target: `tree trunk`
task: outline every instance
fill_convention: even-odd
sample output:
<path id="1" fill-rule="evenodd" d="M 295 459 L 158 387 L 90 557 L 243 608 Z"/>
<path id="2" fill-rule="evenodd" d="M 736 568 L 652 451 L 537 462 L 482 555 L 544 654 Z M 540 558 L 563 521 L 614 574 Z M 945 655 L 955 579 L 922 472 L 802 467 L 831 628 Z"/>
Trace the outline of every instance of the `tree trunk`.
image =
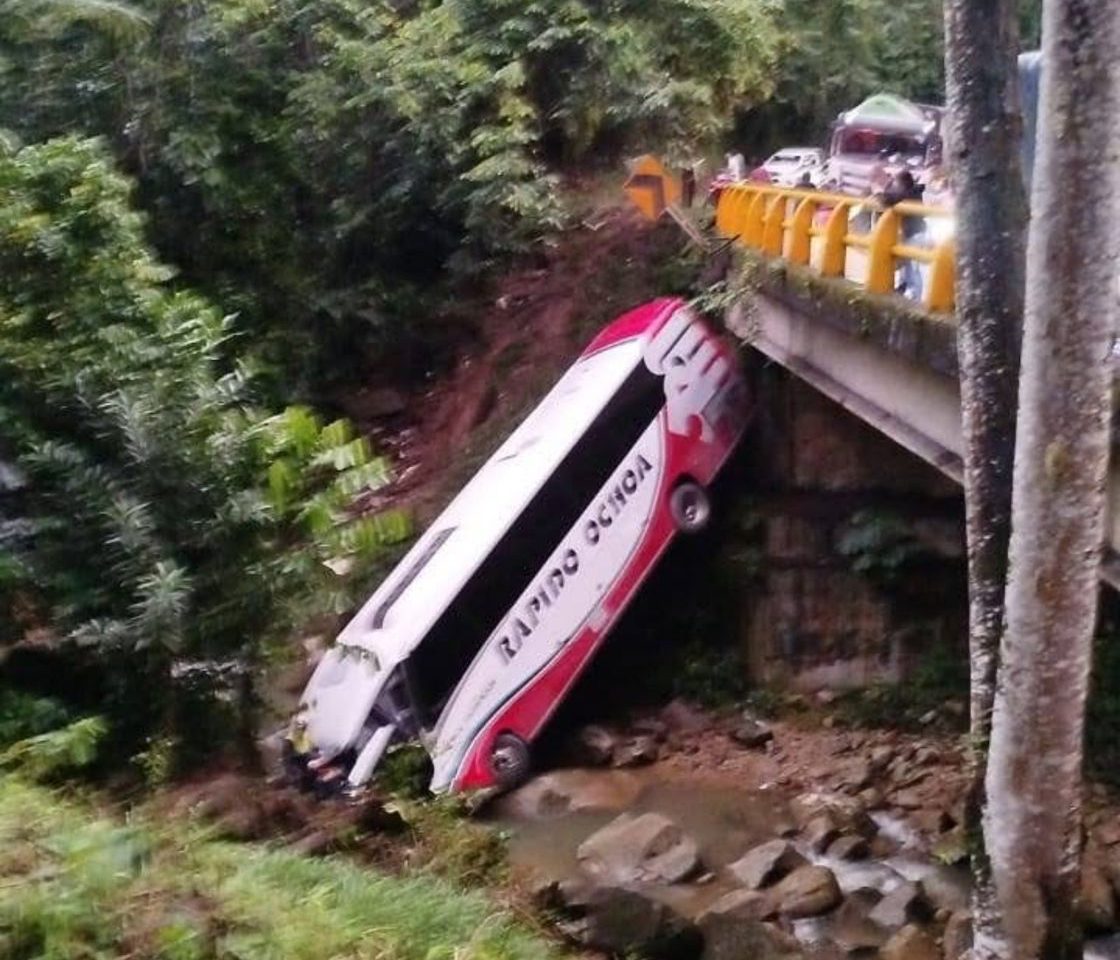
<path id="1" fill-rule="evenodd" d="M 1117 275 L 1120 229 L 1120 4 L 1110 0 L 1045 0 L 1038 156 L 1032 195 L 1032 226 L 1028 243 L 1026 303 L 1006 617 L 988 763 L 985 836 L 1007 941 L 1002 955 L 1017 959 L 1081 957 L 1080 931 L 1073 912 L 1079 877 L 1082 740 L 1103 533 L 1110 419 L 1111 345 L 1117 319 Z"/>
<path id="2" fill-rule="evenodd" d="M 957 203 L 957 281 L 958 355 L 961 381 L 970 614 L 972 784 L 966 805 L 966 825 L 973 850 L 982 851 L 983 786 L 1000 635 L 1002 631 L 1011 519 L 1011 489 L 1023 303 L 1027 217 L 1020 170 L 1021 124 L 1017 77 L 1018 0 L 977 3 L 966 0 L 951 0 L 946 5 L 946 70 L 949 113 L 947 140 Z M 973 856 L 973 910 L 977 958 L 993 955 L 983 945 L 1000 937 L 987 859 L 979 852 Z"/>

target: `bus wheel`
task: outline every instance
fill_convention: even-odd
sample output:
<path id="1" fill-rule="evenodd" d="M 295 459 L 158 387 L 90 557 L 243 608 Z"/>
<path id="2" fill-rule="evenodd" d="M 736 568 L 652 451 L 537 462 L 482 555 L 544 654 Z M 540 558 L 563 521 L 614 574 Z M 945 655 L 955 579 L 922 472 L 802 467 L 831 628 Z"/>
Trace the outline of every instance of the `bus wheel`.
<path id="1" fill-rule="evenodd" d="M 530 770 L 530 750 L 528 745 L 522 738 L 510 733 L 503 733 L 496 738 L 492 750 L 490 760 L 491 771 L 497 784 L 504 789 L 511 789 L 523 783 L 528 777 Z"/>
<path id="2" fill-rule="evenodd" d="M 704 488 L 692 481 L 685 481 L 676 486 L 670 495 L 669 508 L 672 519 L 678 530 L 684 533 L 696 533 L 706 528 L 711 518 L 711 504 L 707 493 Z"/>

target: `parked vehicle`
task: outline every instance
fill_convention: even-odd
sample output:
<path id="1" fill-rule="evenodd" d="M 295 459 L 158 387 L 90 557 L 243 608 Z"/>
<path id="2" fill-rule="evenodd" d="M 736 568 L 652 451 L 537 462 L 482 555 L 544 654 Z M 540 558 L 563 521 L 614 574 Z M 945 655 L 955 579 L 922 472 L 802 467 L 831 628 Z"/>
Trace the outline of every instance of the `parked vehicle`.
<path id="1" fill-rule="evenodd" d="M 943 145 L 941 134 L 942 108 L 914 103 L 888 94 L 878 94 L 839 116 L 833 127 L 827 163 L 827 178 L 835 183 L 840 192 L 860 196 L 873 192 L 902 169 L 908 169 L 919 183 L 925 183 L 928 172 L 942 163 Z"/>
<path id="2" fill-rule="evenodd" d="M 814 186 L 820 184 L 825 160 L 824 150 L 811 147 L 789 147 L 778 151 L 763 163 L 761 168 L 775 185 L 788 187 L 798 185 L 807 173 Z"/>
<path id="3" fill-rule="evenodd" d="M 711 513 L 707 488 L 735 445 L 745 425 L 745 390 L 733 351 L 678 300 L 662 298 L 628 313 L 603 329 L 539 405 L 477 473 L 358 612 L 317 667 L 302 698 L 296 761 L 305 769 L 357 788 L 366 781 L 391 743 L 417 738 L 434 761 L 433 792 L 519 784 L 530 768 L 530 747 L 676 534 L 703 529 Z"/>

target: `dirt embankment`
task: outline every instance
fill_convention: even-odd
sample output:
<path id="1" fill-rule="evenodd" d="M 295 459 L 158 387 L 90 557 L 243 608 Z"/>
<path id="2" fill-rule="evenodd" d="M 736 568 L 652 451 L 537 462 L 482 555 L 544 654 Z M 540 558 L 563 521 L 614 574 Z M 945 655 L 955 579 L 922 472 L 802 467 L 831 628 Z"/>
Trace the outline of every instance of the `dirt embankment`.
<path id="1" fill-rule="evenodd" d="M 685 240 L 672 225 L 651 225 L 626 208 L 611 208 L 595 212 L 545 249 L 534 262 L 503 276 L 481 297 L 456 304 L 440 321 L 462 328 L 462 344 L 449 375 L 410 396 L 387 390 L 367 390 L 339 399 L 340 406 L 394 463 L 396 480 L 361 505 L 368 512 L 394 506 L 414 509 L 422 524 L 455 491 L 572 361 L 601 326 L 626 310 L 659 296 L 685 291 L 692 278 L 682 259 Z"/>

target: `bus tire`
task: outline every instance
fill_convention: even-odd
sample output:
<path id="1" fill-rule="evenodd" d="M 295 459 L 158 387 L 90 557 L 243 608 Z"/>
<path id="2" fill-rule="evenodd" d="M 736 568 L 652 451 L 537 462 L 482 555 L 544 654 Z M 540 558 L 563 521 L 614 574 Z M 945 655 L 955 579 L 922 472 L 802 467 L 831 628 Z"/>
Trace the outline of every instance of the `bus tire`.
<path id="1" fill-rule="evenodd" d="M 696 482 L 684 481 L 675 487 L 669 497 L 669 508 L 671 517 L 678 531 L 688 534 L 698 533 L 707 527 L 711 518 L 711 504 L 706 490 Z"/>
<path id="2" fill-rule="evenodd" d="M 497 785 L 505 790 L 513 789 L 527 780 L 530 772 L 531 759 L 529 745 L 520 737 L 511 733 L 502 733 L 496 737 L 491 751 L 490 760 L 491 772 Z"/>

